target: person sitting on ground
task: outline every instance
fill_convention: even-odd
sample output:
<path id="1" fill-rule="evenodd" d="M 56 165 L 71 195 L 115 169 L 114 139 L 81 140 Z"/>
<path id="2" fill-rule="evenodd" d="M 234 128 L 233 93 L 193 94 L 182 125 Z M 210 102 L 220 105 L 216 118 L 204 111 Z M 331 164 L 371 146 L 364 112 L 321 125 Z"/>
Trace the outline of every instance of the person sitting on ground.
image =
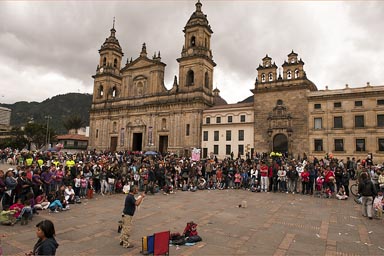
<path id="1" fill-rule="evenodd" d="M 75 193 L 71 185 L 70 185 L 66 187 L 64 191 L 64 196 L 66 201 L 70 204 L 74 204 L 75 202 Z"/>
<path id="2" fill-rule="evenodd" d="M 34 208 L 37 210 L 43 210 L 47 209 L 50 203 L 49 202 L 47 199 L 46 194 L 44 193 L 36 197 L 35 202 Z"/>
<path id="3" fill-rule="evenodd" d="M 48 200 L 50 201 L 50 203 L 48 207 L 50 211 L 51 212 L 55 212 L 62 211 L 64 207 L 63 206 L 59 199 L 56 199 L 54 195 L 53 193 L 53 195 L 51 194 Z"/>
<path id="4" fill-rule="evenodd" d="M 24 205 L 24 206 L 21 211 L 18 217 L 18 220 L 21 220 L 21 225 L 25 225 L 28 224 L 28 220 L 32 220 L 33 215 L 32 208 L 30 202 L 30 200 L 25 200 Z"/>
<path id="5" fill-rule="evenodd" d="M 336 198 L 340 200 L 344 200 L 348 199 L 348 195 L 347 197 L 344 187 L 345 186 L 341 186 L 337 194 L 336 193 Z"/>
<path id="6" fill-rule="evenodd" d="M 207 185 L 206 179 L 205 181 L 204 177 L 201 176 L 198 180 L 198 189 L 202 190 L 206 188 L 206 183 Z"/>
<path id="7" fill-rule="evenodd" d="M 24 205 L 21 200 L 21 198 L 19 198 L 16 203 L 12 204 L 9 208 L 9 210 L 13 210 L 15 211 L 14 216 L 17 219 L 19 216 L 24 206 Z"/>

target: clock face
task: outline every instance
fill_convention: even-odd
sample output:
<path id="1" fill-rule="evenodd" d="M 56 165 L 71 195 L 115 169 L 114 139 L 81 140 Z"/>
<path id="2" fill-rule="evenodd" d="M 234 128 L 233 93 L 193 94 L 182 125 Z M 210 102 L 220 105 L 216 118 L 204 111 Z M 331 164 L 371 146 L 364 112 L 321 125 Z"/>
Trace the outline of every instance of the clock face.
<path id="1" fill-rule="evenodd" d="M 99 72 L 102 73 L 103 73 L 103 68 L 100 68 Z"/>
<path id="2" fill-rule="evenodd" d="M 189 48 L 191 49 L 188 49 L 187 53 L 188 51 L 188 54 L 192 54 L 193 53 L 193 49 Z"/>

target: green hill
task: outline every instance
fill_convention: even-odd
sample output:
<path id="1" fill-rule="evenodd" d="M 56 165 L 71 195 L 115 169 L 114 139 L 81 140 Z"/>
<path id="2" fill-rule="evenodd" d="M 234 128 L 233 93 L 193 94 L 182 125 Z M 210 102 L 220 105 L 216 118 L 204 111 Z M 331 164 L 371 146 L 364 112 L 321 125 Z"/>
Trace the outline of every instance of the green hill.
<path id="1" fill-rule="evenodd" d="M 46 124 L 47 122 L 46 116 L 50 116 L 53 118 L 49 120 L 49 127 L 54 129 L 57 134 L 63 134 L 67 132 L 63 125 L 63 121 L 69 117 L 75 115 L 81 118 L 88 127 L 89 123 L 89 111 L 91 107 L 92 99 L 92 94 L 69 93 L 64 95 L 58 95 L 39 103 L 37 102 L 17 102 L 13 104 L 0 104 L 0 106 L 8 108 L 12 110 L 11 119 L 11 126 L 16 127 L 23 126 L 27 123 L 32 120 L 36 123 Z"/>

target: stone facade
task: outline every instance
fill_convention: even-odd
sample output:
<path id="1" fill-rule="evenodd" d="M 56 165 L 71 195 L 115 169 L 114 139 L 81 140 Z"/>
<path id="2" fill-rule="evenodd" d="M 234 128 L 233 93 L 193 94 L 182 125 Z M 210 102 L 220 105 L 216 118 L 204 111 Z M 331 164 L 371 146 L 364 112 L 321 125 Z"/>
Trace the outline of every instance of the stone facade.
<path id="1" fill-rule="evenodd" d="M 204 13 L 201 8 L 202 4 L 197 1 L 195 10 L 183 30 L 185 39 L 179 63 L 179 83 L 176 77 L 172 88 L 168 91 L 164 85 L 164 73 L 166 64 L 161 61 L 160 51 L 151 58 L 147 56 L 146 45 L 143 44 L 139 57 L 134 60 L 128 60 L 124 67 L 121 66 L 123 52 L 116 37 L 116 31 L 113 27 L 109 36 L 99 50 L 100 58 L 94 78 L 94 84 L 93 101 L 90 114 L 90 131 L 89 148 L 101 150 L 128 150 L 137 151 L 156 150 L 162 152 L 171 152 L 188 155 L 192 148 L 201 146 L 201 130 L 203 110 L 214 105 L 212 81 L 215 64 L 210 47 L 210 37 L 213 32 Z"/>
<path id="2" fill-rule="evenodd" d="M 256 152 L 266 152 L 275 151 L 283 153 L 302 154 L 309 151 L 308 142 L 308 111 L 307 107 L 308 103 L 307 96 L 308 92 L 317 90 L 317 88 L 307 77 L 303 68 L 304 62 L 300 59 L 298 59 L 298 55 L 292 51 L 282 66 L 284 72 L 277 74 L 277 66 L 268 55 L 263 59 L 263 63 L 257 68 L 258 74 L 254 90 L 254 144 Z"/>
<path id="3" fill-rule="evenodd" d="M 253 96 L 237 104 L 228 104 L 220 97 L 218 89 L 213 90 L 213 77 L 215 64 L 213 60 L 210 41 L 213 32 L 202 10 L 202 5 L 199 0 L 194 11 L 183 30 L 185 39 L 180 58 L 177 59 L 179 66 L 179 79 L 175 76 L 173 87 L 169 90 L 164 86 L 165 65 L 161 60 L 160 51 L 149 59 L 145 43 L 138 57 L 122 66 L 123 52 L 116 37 L 116 31 L 113 27 L 109 36 L 99 50 L 100 58 L 94 78 L 93 101 L 90 116 L 90 126 L 89 149 L 106 150 L 119 150 L 172 152 L 189 157 L 192 148 L 202 148 L 202 158 L 214 154 L 221 158 L 228 157 L 233 152 L 234 156 L 276 151 L 296 157 L 306 155 L 321 157 L 328 153 L 340 158 L 353 157 L 364 158 L 371 153 L 376 161 L 384 161 L 384 86 L 368 86 L 361 88 L 347 88 L 340 90 L 318 90 L 315 84 L 308 79 L 304 67 L 304 63 L 293 50 L 280 69 L 267 54 L 262 60 L 262 64 L 257 68 L 257 77 L 253 90 Z"/>
<path id="4" fill-rule="evenodd" d="M 353 156 L 357 159 L 365 159 L 369 153 L 374 157 L 374 161 L 384 162 L 384 86 L 370 86 L 368 82 L 367 87 L 351 88 L 347 84 L 344 89 L 334 90 L 325 90 L 308 93 L 309 129 L 309 150 L 310 154 L 318 157 L 323 157 L 326 153 L 330 153 L 340 158 L 344 158 Z"/>

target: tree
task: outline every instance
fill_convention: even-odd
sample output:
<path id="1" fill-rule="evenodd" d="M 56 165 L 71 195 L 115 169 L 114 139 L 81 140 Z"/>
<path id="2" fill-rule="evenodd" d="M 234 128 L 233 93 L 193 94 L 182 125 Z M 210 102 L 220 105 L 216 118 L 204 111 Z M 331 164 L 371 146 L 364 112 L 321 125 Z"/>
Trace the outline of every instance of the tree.
<path id="1" fill-rule="evenodd" d="M 24 131 L 23 131 L 18 127 L 14 127 L 10 132 L 10 136 L 0 141 L 0 148 L 4 148 L 9 147 L 16 149 L 22 149 L 29 143 L 24 135 Z"/>
<path id="2" fill-rule="evenodd" d="M 74 115 L 76 116 L 71 116 L 66 119 L 63 121 L 63 125 L 68 132 L 73 129 L 75 129 L 77 134 L 77 130 L 85 126 L 85 123 L 80 116 Z"/>
<path id="3" fill-rule="evenodd" d="M 24 131 L 27 139 L 29 143 L 30 146 L 34 142 L 37 148 L 41 148 L 46 144 L 47 134 L 49 137 L 49 141 L 52 141 L 52 139 L 55 135 L 55 131 L 53 129 L 49 129 L 49 131 L 47 131 L 47 127 L 45 125 L 37 123 L 29 123 L 25 126 Z"/>

